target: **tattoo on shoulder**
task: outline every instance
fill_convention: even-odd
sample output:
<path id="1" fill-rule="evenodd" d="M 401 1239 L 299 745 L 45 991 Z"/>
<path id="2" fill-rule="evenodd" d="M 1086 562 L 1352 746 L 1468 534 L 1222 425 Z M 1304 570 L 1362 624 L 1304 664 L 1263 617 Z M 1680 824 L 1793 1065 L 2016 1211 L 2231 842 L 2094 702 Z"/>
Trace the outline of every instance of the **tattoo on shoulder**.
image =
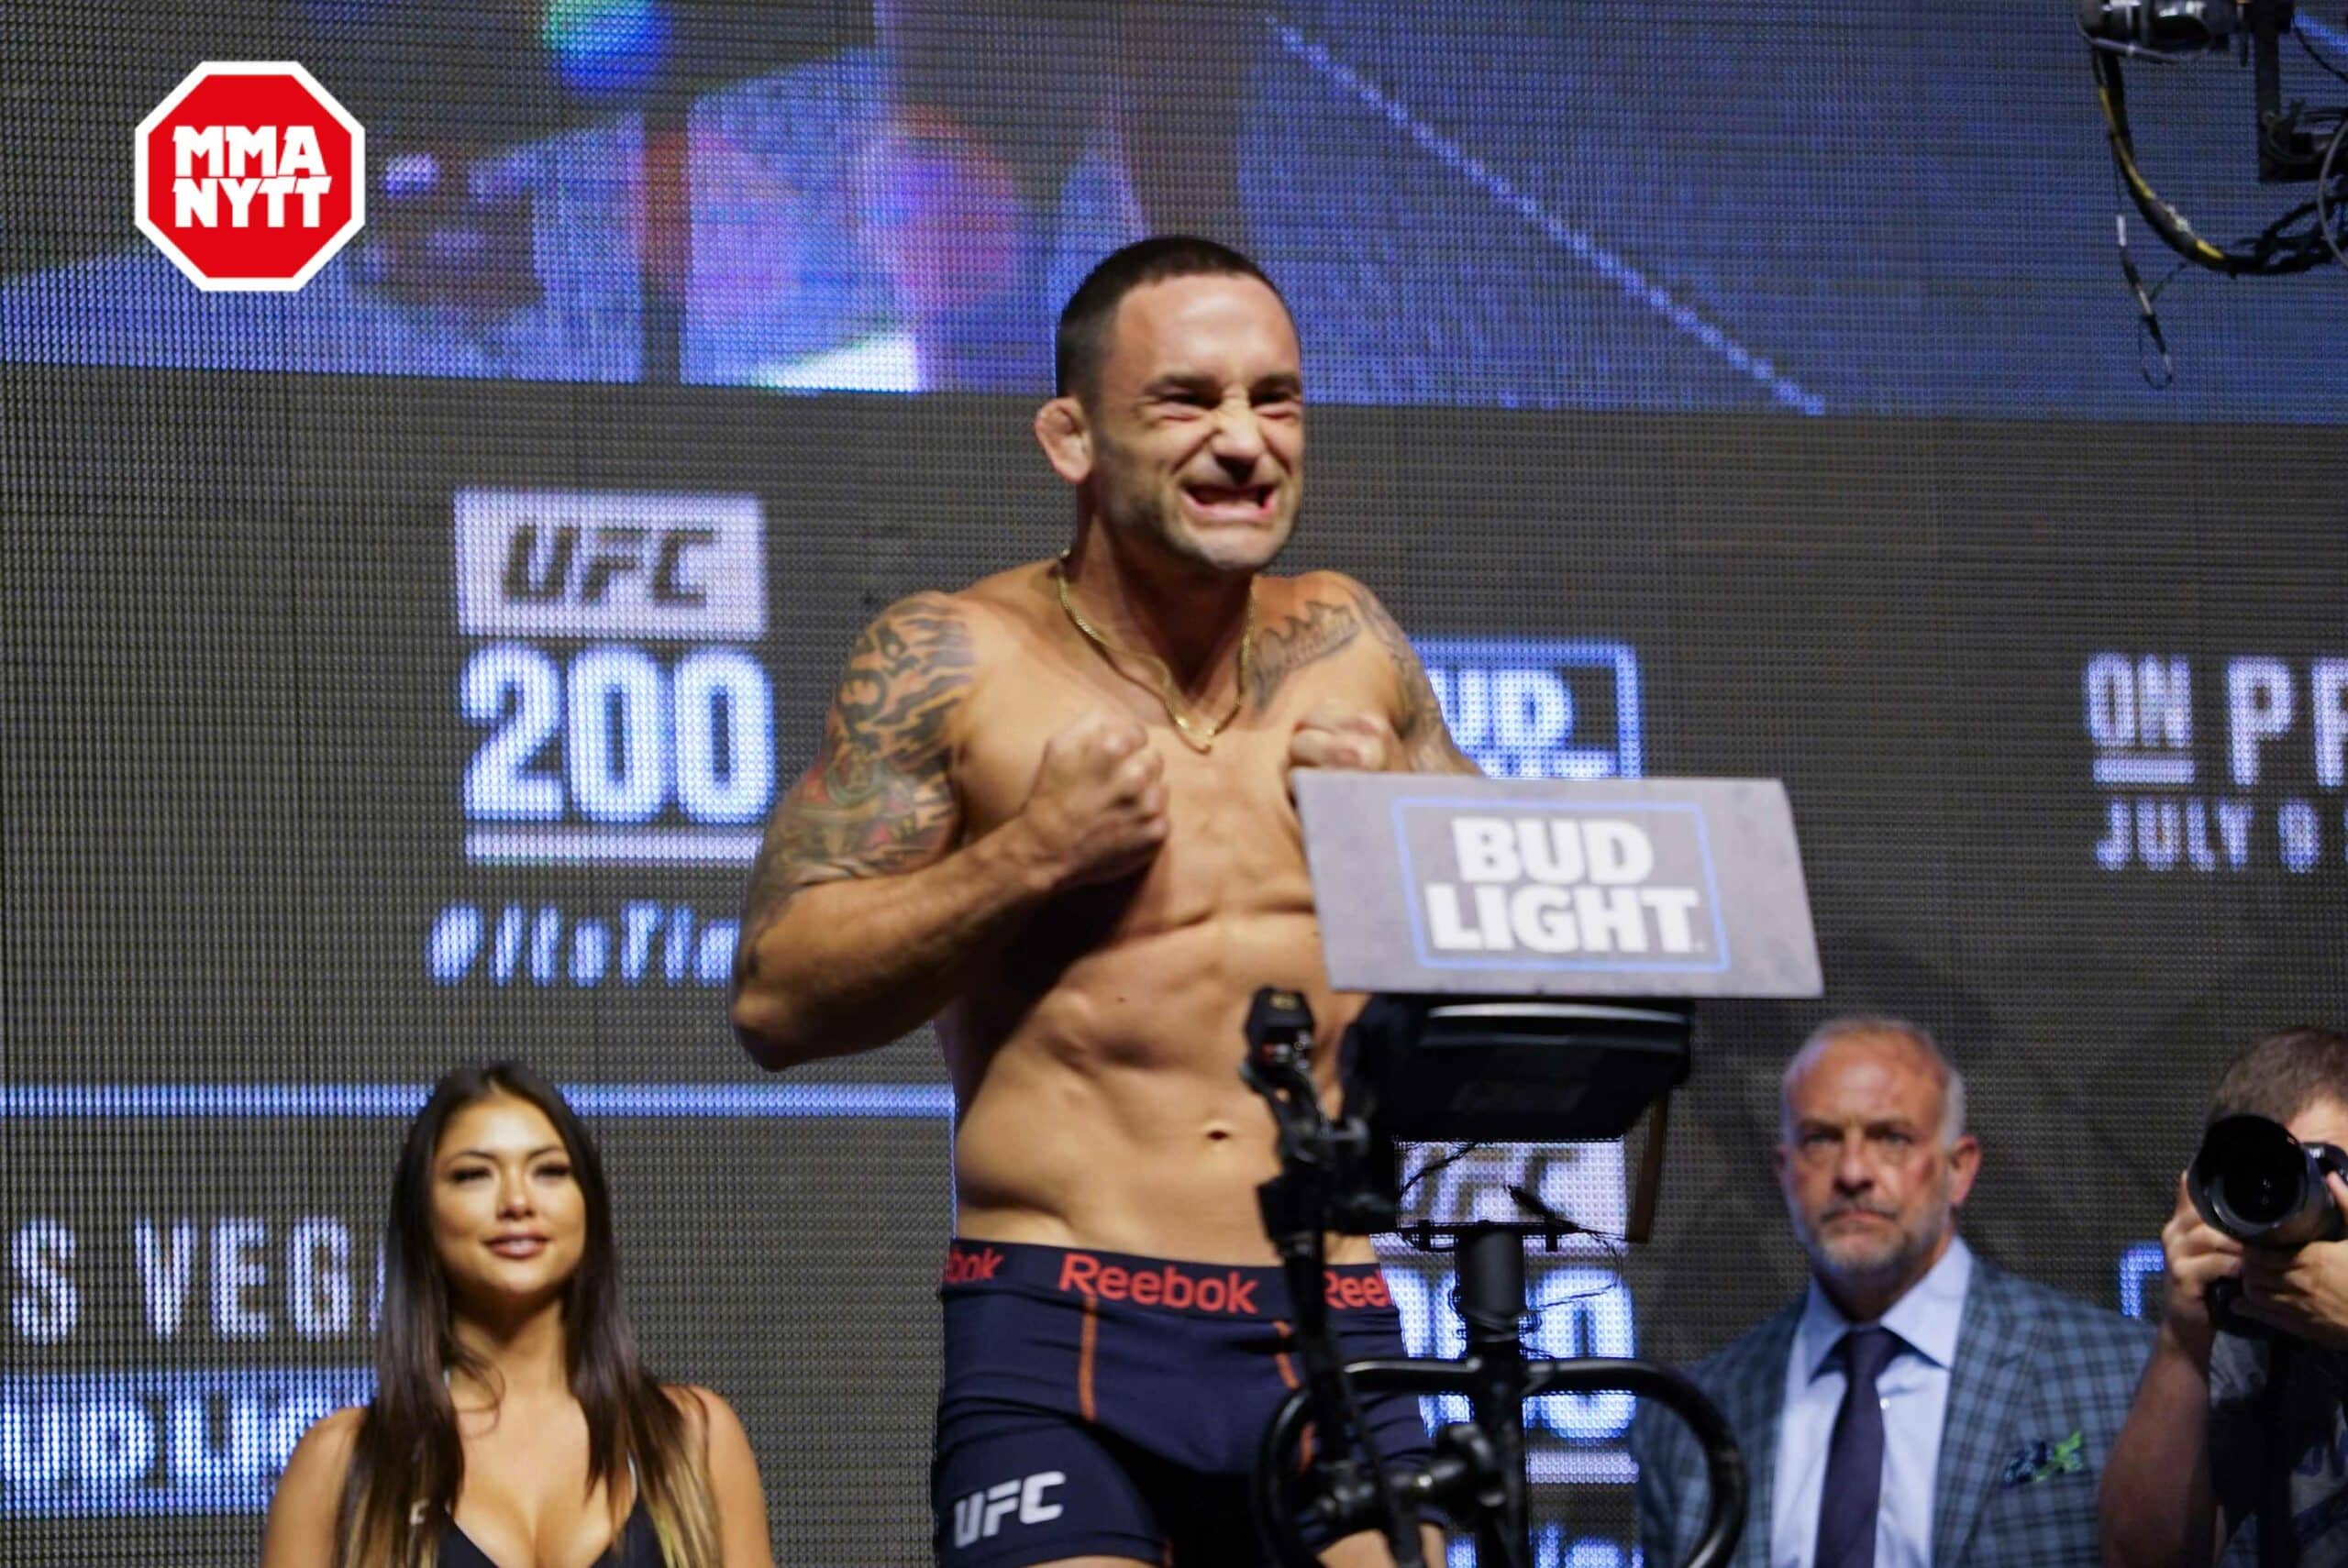
<path id="1" fill-rule="evenodd" d="M 1259 712 L 1269 705 L 1281 684 L 1293 671 L 1333 656 L 1355 641 L 1362 629 L 1362 622 L 1349 603 L 1314 599 L 1304 603 L 1298 611 L 1258 627 L 1251 657 L 1254 705 Z"/>
<path id="2" fill-rule="evenodd" d="M 746 921 L 753 926 L 795 892 L 817 883 L 897 871 L 919 864 L 949 845 L 958 824 L 949 767 L 948 719 L 975 677 L 976 664 L 969 628 L 960 610 L 944 594 L 918 594 L 890 607 L 867 628 L 852 652 L 828 716 L 820 755 L 779 807 L 769 827 L 753 877 Z"/>
<path id="3" fill-rule="evenodd" d="M 1413 767 L 1420 771 L 1475 771 L 1473 765 L 1453 744 L 1439 704 L 1421 660 L 1400 625 L 1367 589 L 1357 589 L 1358 609 L 1372 635 L 1389 656 L 1396 679 L 1400 701 L 1396 732 L 1411 753 Z"/>

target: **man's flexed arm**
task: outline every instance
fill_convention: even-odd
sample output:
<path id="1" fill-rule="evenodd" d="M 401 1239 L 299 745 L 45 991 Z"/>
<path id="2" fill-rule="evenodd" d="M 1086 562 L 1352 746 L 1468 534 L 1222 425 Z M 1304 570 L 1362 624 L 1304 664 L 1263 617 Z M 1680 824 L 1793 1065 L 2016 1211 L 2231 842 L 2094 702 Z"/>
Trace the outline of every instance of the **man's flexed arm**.
<path id="1" fill-rule="evenodd" d="M 1124 720 L 1085 719 L 1047 742 L 1028 802 L 1003 826 L 957 849 L 963 823 L 950 769 L 954 721 L 977 676 L 967 613 L 943 594 L 906 599 L 881 613 L 858 641 L 832 706 L 821 755 L 777 809 L 753 870 L 736 959 L 733 1022 L 746 1051 L 770 1069 L 875 1047 L 910 1032 L 941 1010 L 1035 906 L 1064 887 L 1137 869 L 1163 841 L 1165 801 L 1157 760 L 1137 727 Z"/>
<path id="2" fill-rule="evenodd" d="M 1340 702 L 1318 704 L 1302 717 L 1291 739 L 1289 766 L 1425 773 L 1479 774 L 1481 770 L 1453 743 L 1427 674 L 1402 630 L 1365 585 L 1334 571 L 1315 576 L 1335 591 L 1335 597 L 1312 602 L 1298 628 L 1283 639 L 1275 635 L 1271 655 L 1258 665 L 1259 702 L 1291 668 L 1355 646 L 1362 630 L 1383 655 L 1392 680 L 1387 711 L 1368 712 Z"/>
<path id="3" fill-rule="evenodd" d="M 935 858 L 951 845 L 959 821 L 948 770 L 948 723 L 975 676 L 969 632 L 960 613 L 944 595 L 926 594 L 894 603 L 867 628 L 853 651 L 828 714 L 821 754 L 775 812 L 752 872 L 746 927 L 774 914 L 793 894 L 816 884 L 905 869 Z"/>
<path id="4" fill-rule="evenodd" d="M 935 1007 L 894 1028 L 858 1001 L 864 988 L 838 971 L 881 970 L 893 947 L 881 912 L 858 883 L 935 865 L 946 857 L 959 832 L 959 808 L 949 775 L 950 722 L 976 676 L 969 628 L 958 608 L 943 595 L 920 595 L 891 606 L 865 629 L 850 657 L 829 711 L 819 756 L 777 807 L 751 872 L 736 959 L 733 1019 L 745 1049 L 770 1068 L 872 1046 L 918 1025 Z M 824 983 L 827 975 L 852 980 L 845 987 Z"/>
<path id="5" fill-rule="evenodd" d="M 1395 727 L 1404 753 L 1401 770 L 1429 773 L 1479 774 L 1481 770 L 1454 743 L 1423 666 L 1401 628 L 1367 587 L 1355 583 L 1360 611 L 1372 635 L 1389 657 L 1400 691 L 1400 712 Z"/>

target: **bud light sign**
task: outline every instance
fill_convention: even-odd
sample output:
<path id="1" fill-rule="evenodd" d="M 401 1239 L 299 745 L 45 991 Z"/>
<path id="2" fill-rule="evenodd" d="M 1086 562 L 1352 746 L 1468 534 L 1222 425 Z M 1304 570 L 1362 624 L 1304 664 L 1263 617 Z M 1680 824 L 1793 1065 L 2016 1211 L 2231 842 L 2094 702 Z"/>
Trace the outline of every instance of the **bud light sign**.
<path id="1" fill-rule="evenodd" d="M 1629 646 L 1616 642 L 1434 638 L 1414 643 L 1455 742 L 1489 777 L 1589 779 L 1641 777 L 1644 770 L 1640 676 L 1636 655 Z"/>

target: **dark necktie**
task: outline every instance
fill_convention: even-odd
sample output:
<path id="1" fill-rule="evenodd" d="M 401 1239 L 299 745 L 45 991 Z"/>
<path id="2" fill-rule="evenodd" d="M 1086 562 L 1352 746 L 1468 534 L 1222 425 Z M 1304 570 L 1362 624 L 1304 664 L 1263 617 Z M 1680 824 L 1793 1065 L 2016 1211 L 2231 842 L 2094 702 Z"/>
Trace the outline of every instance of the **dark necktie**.
<path id="1" fill-rule="evenodd" d="M 1846 1386 L 1831 1439 L 1815 1544 L 1814 1568 L 1873 1568 L 1886 1435 L 1876 1380 L 1903 1343 L 1896 1333 L 1878 1325 L 1847 1331 L 1842 1341 Z"/>

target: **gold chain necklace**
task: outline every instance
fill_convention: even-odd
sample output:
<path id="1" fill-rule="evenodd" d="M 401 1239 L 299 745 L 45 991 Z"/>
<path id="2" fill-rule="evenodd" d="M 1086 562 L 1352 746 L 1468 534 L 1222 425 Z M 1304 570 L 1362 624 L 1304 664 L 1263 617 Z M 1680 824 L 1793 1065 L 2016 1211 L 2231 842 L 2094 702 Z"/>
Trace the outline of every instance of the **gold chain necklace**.
<path id="1" fill-rule="evenodd" d="M 1144 661 L 1157 672 L 1157 694 L 1171 723 L 1184 742 L 1202 754 L 1210 753 L 1215 740 L 1239 714 L 1244 704 L 1250 677 L 1252 643 L 1256 624 L 1254 601 L 1251 584 L 1237 658 L 1237 685 L 1231 709 L 1219 720 L 1206 725 L 1197 722 L 1179 704 L 1174 681 L 1168 665 L 1152 654 L 1118 648 L 1085 619 L 1074 604 L 1069 586 L 1071 550 L 1062 550 L 1053 570 L 1059 603 L 1074 627 L 1102 651 L 1117 674 L 1142 685 L 1125 668 L 1125 659 Z"/>

